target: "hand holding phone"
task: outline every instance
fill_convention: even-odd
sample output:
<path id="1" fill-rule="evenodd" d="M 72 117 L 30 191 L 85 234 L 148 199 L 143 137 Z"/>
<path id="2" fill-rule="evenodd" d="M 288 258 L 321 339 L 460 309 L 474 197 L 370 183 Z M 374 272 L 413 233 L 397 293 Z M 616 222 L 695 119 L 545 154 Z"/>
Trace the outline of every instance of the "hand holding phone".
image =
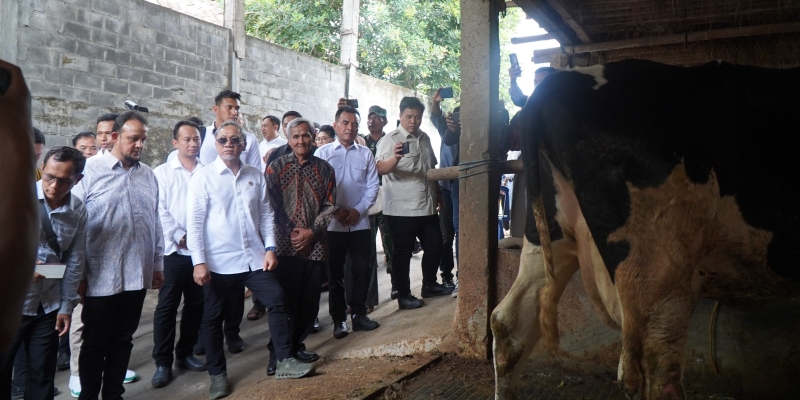
<path id="1" fill-rule="evenodd" d="M 453 88 L 451 87 L 446 87 L 439 90 L 440 97 L 443 99 L 448 98 L 453 98 Z"/>
<path id="2" fill-rule="evenodd" d="M 509 74 L 511 79 L 515 79 L 521 76 L 521 70 L 517 56 L 514 52 L 509 55 L 511 66 L 509 69 Z"/>
<path id="3" fill-rule="evenodd" d="M 408 154 L 410 150 L 409 143 L 410 142 L 403 142 L 401 148 L 401 154 L 403 155 Z"/>
<path id="4" fill-rule="evenodd" d="M 359 107 L 357 99 L 347 99 L 346 102 L 347 105 L 353 107 L 353 108 L 357 108 Z"/>

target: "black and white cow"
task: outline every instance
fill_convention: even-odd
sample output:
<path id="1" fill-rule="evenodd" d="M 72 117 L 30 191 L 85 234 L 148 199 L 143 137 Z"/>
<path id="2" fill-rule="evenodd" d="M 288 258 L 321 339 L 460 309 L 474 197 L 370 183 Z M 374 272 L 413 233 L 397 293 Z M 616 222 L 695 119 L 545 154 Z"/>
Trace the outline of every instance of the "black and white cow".
<path id="1" fill-rule="evenodd" d="M 528 218 L 519 274 L 511 290 L 492 314 L 497 399 L 514 398 L 514 379 L 540 337 L 552 348 L 557 346 L 556 304 L 571 276 L 578 270 L 598 316 L 607 324 L 622 331 L 622 350 L 617 379 L 628 397 L 651 399 L 685 399 L 682 379 L 689 320 L 700 297 L 716 299 L 734 306 L 800 300 L 800 208 L 795 189 L 800 183 L 800 159 L 795 141 L 800 132 L 800 69 L 770 69 L 715 62 L 695 67 L 675 67 L 637 59 L 552 74 L 538 87 L 523 111 L 523 154 L 533 215 L 550 218 Z"/>

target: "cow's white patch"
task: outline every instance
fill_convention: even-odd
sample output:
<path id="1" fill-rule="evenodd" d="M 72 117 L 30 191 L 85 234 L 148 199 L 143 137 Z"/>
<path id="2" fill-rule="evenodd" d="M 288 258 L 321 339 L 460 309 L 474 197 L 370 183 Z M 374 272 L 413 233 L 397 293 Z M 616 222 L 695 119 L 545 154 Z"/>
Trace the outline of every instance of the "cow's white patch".
<path id="1" fill-rule="evenodd" d="M 589 67 L 577 67 L 570 70 L 573 71 L 591 76 L 595 77 L 596 85 L 591 89 L 598 90 L 609 81 L 604 77 L 605 65 L 596 65 Z"/>

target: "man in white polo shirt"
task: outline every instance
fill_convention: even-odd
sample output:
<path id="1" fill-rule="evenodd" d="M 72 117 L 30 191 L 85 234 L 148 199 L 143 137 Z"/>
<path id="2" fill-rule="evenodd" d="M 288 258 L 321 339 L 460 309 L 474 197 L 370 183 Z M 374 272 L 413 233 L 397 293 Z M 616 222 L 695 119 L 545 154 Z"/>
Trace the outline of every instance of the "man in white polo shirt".
<path id="1" fill-rule="evenodd" d="M 277 267 L 278 260 L 275 250 L 274 215 L 269 203 L 265 178 L 260 170 L 241 162 L 240 155 L 247 144 L 241 127 L 233 121 L 223 123 L 213 134 L 219 157 L 202 169 L 190 180 L 187 198 L 188 216 L 187 243 L 194 266 L 194 281 L 204 287 L 205 298 L 202 327 L 207 369 L 211 376 L 210 399 L 226 397 L 231 391 L 226 371 L 226 361 L 223 351 L 223 333 L 222 328 L 227 300 L 231 292 L 239 292 L 245 284 L 268 309 L 269 330 L 278 360 L 276 378 L 300 378 L 313 372 L 313 365 L 299 363 L 291 354 L 292 339 L 284 293 L 273 270 Z"/>
<path id="2" fill-rule="evenodd" d="M 394 242 L 393 266 L 391 275 L 393 287 L 398 293 L 398 304 L 400 309 L 415 309 L 423 306 L 424 302 L 411 295 L 409 275 L 410 261 L 414 247 L 414 239 L 418 237 L 424 251 L 422 262 L 423 280 L 421 294 L 423 298 L 452 294 L 452 289 L 438 283 L 436 276 L 442 248 L 442 237 L 437 214 L 437 204 L 439 195 L 437 182 L 427 181 L 427 171 L 435 167 L 436 158 L 428 135 L 419 129 L 425 107 L 418 98 L 405 96 L 400 103 L 400 126 L 395 130 L 387 134 L 378 144 L 376 154 L 378 174 L 383 175 L 383 213 L 388 219 Z"/>

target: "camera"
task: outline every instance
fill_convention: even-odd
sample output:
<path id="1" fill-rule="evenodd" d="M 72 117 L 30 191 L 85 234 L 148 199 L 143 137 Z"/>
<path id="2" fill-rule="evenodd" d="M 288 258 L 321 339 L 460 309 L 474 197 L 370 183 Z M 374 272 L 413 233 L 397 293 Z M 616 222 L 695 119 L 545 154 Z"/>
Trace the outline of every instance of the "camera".
<path id="1" fill-rule="evenodd" d="M 128 110 L 133 110 L 145 113 L 149 112 L 148 108 L 140 106 L 133 102 L 129 100 L 126 100 L 124 104 L 127 111 Z"/>

